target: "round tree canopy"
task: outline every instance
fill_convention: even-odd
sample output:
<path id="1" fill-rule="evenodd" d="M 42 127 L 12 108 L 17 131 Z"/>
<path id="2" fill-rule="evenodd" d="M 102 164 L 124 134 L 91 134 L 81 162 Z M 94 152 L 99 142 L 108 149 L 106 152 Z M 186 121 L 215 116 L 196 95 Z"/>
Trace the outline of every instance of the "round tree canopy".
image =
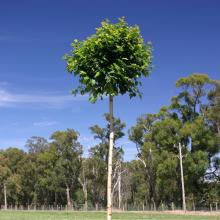
<path id="1" fill-rule="evenodd" d="M 102 22 L 101 27 L 97 28 L 95 34 L 82 41 L 75 40 L 72 44 L 73 49 L 70 54 L 66 54 L 64 58 L 68 64 L 66 68 L 68 72 L 72 73 L 79 78 L 80 85 L 73 91 L 74 95 L 78 93 L 82 94 L 89 93 L 91 102 L 95 102 L 98 98 L 102 98 L 108 95 L 115 96 L 122 94 L 128 93 L 131 98 L 137 95 L 141 96 L 138 86 L 142 84 L 140 80 L 141 76 L 148 76 L 151 69 L 152 51 L 151 43 L 145 43 L 142 37 L 138 26 L 129 26 L 126 22 L 124 18 L 120 18 L 118 23 L 113 24 L 108 21 Z"/>

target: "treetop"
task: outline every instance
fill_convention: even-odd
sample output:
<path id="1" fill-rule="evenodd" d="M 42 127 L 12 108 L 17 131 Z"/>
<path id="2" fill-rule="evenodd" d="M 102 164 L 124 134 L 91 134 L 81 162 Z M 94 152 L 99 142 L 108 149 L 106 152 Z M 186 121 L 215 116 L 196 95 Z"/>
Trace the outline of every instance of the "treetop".
<path id="1" fill-rule="evenodd" d="M 73 90 L 74 94 L 80 93 L 82 95 L 89 93 L 91 103 L 92 102 L 96 102 L 97 99 L 106 96 L 115 96 L 122 94 L 129 93 L 130 98 L 141 94 L 139 87 L 141 84 L 140 79 L 143 75 L 145 77 L 149 75 L 151 69 L 152 55 L 152 48 L 151 43 L 145 43 L 142 37 L 138 26 L 129 26 L 124 18 L 120 18 L 118 22 L 114 24 L 107 20 L 102 22 L 100 27 L 96 29 L 96 33 L 86 39 L 81 41 L 75 40 L 71 45 L 73 49 L 70 53 L 65 55 L 64 58 L 67 63 L 66 70 L 79 79 L 79 86 Z"/>

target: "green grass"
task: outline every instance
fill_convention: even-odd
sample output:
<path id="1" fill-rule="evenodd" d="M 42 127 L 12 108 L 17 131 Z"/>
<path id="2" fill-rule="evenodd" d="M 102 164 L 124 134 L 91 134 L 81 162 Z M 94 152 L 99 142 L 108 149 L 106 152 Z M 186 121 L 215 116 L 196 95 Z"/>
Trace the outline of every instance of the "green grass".
<path id="1" fill-rule="evenodd" d="M 105 213 L 103 212 L 80 212 L 50 211 L 0 211 L 0 220 L 105 220 Z M 115 219 L 120 220 L 210 220 L 219 220 L 220 218 L 220 214 L 219 216 L 209 215 L 207 212 L 207 215 L 187 215 L 189 214 L 183 215 L 172 214 L 160 213 L 143 213 L 126 212 L 122 213 L 114 213 L 113 216 L 113 220 Z"/>

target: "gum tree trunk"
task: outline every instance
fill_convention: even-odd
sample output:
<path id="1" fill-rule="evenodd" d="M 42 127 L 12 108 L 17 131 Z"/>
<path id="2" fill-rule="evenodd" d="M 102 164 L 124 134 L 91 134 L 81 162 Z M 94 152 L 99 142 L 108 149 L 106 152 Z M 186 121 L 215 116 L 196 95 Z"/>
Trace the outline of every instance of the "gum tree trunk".
<path id="1" fill-rule="evenodd" d="M 7 210 L 7 188 L 5 182 L 4 185 L 4 209 Z"/>
<path id="2" fill-rule="evenodd" d="M 182 193 L 182 207 L 184 212 L 186 212 L 186 208 L 185 195 L 184 179 L 183 170 L 182 157 L 183 159 L 182 152 L 182 147 L 180 142 L 179 144 L 179 155 L 180 163 L 181 173 L 181 177 Z"/>
<path id="3" fill-rule="evenodd" d="M 108 163 L 108 170 L 107 187 L 107 220 L 112 220 L 112 166 L 113 148 L 114 138 L 113 121 L 113 98 L 110 94 L 109 99 L 109 105 L 110 123 L 110 128 L 109 145 Z"/>
<path id="4" fill-rule="evenodd" d="M 70 190 L 68 186 L 67 186 L 66 190 L 67 202 L 67 208 L 68 210 L 72 210 L 72 204 L 70 194 Z"/>
<path id="5" fill-rule="evenodd" d="M 120 161 L 119 175 L 118 179 L 119 177 L 118 186 L 118 208 L 120 211 L 121 207 L 121 163 Z"/>

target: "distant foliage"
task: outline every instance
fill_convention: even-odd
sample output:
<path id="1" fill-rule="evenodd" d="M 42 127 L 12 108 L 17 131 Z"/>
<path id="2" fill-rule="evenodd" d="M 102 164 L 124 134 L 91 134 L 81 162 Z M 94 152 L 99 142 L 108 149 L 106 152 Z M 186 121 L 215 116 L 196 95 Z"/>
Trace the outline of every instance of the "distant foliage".
<path id="1" fill-rule="evenodd" d="M 171 98 L 171 105 L 162 107 L 158 113 L 146 114 L 138 117 L 136 124 L 129 129 L 129 138 L 137 147 L 137 154 L 133 161 L 124 161 L 124 151 L 128 150 L 126 144 L 120 144 L 120 139 L 125 136 L 125 124 L 118 117 L 113 120 L 115 136 L 113 155 L 113 187 L 114 199 L 113 204 L 117 209 L 119 200 L 118 194 L 120 190 L 122 207 L 142 208 L 144 204 L 145 208 L 155 207 L 161 209 L 162 205 L 171 207 L 172 202 L 176 207 L 181 205 L 181 193 L 180 170 L 177 146 L 179 142 L 183 145 L 183 164 L 187 207 L 193 209 L 193 206 L 210 208 L 210 204 L 220 203 L 220 160 L 219 156 L 220 148 L 220 112 L 220 90 L 219 81 L 211 80 L 206 74 L 193 74 L 176 81 L 179 92 L 176 96 Z M 75 207 L 80 203 L 85 207 L 106 208 L 106 201 L 107 167 L 110 118 L 108 113 L 103 116 L 106 123 L 103 127 L 97 124 L 90 127 L 91 134 L 97 142 L 89 147 L 87 157 L 83 157 L 83 146 L 79 143 L 79 133 L 75 130 L 71 129 L 53 132 L 50 142 L 42 137 L 32 137 L 27 141 L 28 153 L 15 147 L 0 151 L 0 201 L 2 205 L 4 201 L 3 188 L 7 186 L 8 205 L 60 205 L 65 206 L 67 202 Z M 118 188 L 119 178 L 120 177 L 121 189 Z"/>

